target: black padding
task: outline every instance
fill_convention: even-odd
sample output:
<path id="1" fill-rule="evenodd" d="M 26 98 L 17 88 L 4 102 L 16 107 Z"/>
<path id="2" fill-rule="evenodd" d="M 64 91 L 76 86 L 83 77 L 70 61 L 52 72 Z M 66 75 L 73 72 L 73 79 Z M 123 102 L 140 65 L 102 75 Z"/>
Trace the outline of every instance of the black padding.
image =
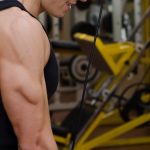
<path id="1" fill-rule="evenodd" d="M 71 41 L 62 41 L 58 40 L 60 41 L 56 40 L 58 41 L 54 40 L 56 41 L 53 40 L 49 42 L 51 43 L 51 44 L 54 49 L 58 49 L 71 50 L 69 51 L 73 50 L 77 51 L 81 51 L 80 47 L 77 42 Z"/>
<path id="2" fill-rule="evenodd" d="M 78 133 L 81 131 L 88 121 L 95 111 L 95 106 L 92 106 L 88 104 L 83 104 L 84 105 L 82 107 L 79 115 L 79 111 L 79 106 L 78 106 L 72 110 L 70 114 L 65 118 L 61 125 L 61 127 L 67 128 L 69 132 L 70 132 L 74 135 L 76 131 L 77 128 Z M 80 121 L 79 119 L 80 116 Z"/>
<path id="3" fill-rule="evenodd" d="M 79 106 L 75 107 L 63 121 L 61 125 L 62 126 L 54 126 L 52 127 L 53 131 L 54 134 L 65 138 L 69 132 L 70 133 L 73 135 L 74 135 L 77 130 L 78 134 L 83 128 L 86 124 L 95 111 L 95 106 L 92 106 L 88 104 L 83 104 L 83 107 L 81 109 L 80 114 L 79 113 Z M 80 115 L 80 120 L 78 119 L 79 115 Z"/>
<path id="4" fill-rule="evenodd" d="M 93 25 L 87 22 L 84 22 L 82 21 L 77 23 L 72 27 L 71 32 L 71 37 L 74 41 L 75 40 L 74 35 L 74 34 L 78 32 L 83 33 L 90 34 L 88 35 L 93 35 L 94 36 L 96 32 L 96 27 Z"/>
<path id="5" fill-rule="evenodd" d="M 112 22 L 112 13 L 109 12 L 105 15 L 104 16 L 102 19 L 101 28 L 102 31 L 106 33 L 110 33 L 110 35 L 113 31 L 113 30 L 112 26 L 113 28 Z"/>
<path id="6" fill-rule="evenodd" d="M 69 132 L 70 131 L 66 128 L 60 127 L 61 126 L 52 125 L 52 129 L 54 134 L 65 138 L 66 136 L 67 138 L 67 136 Z"/>

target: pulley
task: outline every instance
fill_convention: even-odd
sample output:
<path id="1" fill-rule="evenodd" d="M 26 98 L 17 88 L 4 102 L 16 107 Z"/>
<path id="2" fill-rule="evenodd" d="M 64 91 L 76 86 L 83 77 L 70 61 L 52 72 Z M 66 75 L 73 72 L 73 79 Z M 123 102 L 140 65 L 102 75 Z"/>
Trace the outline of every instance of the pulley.
<path id="1" fill-rule="evenodd" d="M 76 81 L 80 83 L 83 83 L 85 80 L 85 76 L 88 64 L 88 61 L 87 56 L 81 55 L 79 56 L 74 56 L 71 60 L 69 66 L 69 71 L 72 78 Z M 95 79 L 98 74 L 97 68 L 96 70 L 92 65 L 90 68 L 89 78 L 88 76 L 88 82 L 89 82 Z"/>
<path id="2" fill-rule="evenodd" d="M 122 98 L 125 96 L 123 95 L 121 96 L 122 100 L 120 102 L 119 108 L 120 114 L 124 121 L 127 121 L 132 120 L 132 119 L 137 117 L 145 113 L 146 110 L 150 110 L 150 86 L 145 84 L 135 84 L 135 86 L 131 86 L 125 90 L 124 95 L 129 89 L 130 91 L 130 88 L 138 86 L 137 87 L 137 88 L 131 98 L 127 100 L 128 99 Z"/>
<path id="3" fill-rule="evenodd" d="M 144 113 L 144 109 L 138 105 L 134 101 L 130 101 L 130 100 L 121 108 L 120 109 L 120 113 L 121 117 L 124 121 L 128 121 L 132 120 L 136 118 Z"/>

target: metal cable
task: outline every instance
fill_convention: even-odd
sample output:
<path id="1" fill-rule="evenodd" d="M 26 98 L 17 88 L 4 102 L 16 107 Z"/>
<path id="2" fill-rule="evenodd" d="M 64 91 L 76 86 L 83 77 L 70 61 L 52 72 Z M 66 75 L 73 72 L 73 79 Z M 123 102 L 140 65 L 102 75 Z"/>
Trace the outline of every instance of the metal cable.
<path id="1" fill-rule="evenodd" d="M 90 52 L 89 62 L 88 60 L 87 70 L 85 76 L 85 80 L 83 86 L 83 90 L 80 105 L 79 103 L 78 113 L 75 115 L 78 117 L 76 121 L 75 123 L 74 121 L 74 125 L 76 125 L 75 128 L 75 133 L 74 131 L 71 145 L 70 150 L 74 150 L 75 145 L 77 136 L 78 136 L 78 131 L 81 120 L 82 115 L 81 112 L 85 97 L 87 86 L 88 80 L 90 69 L 91 66 L 94 60 L 94 53 L 92 49 Z M 103 7 L 103 0 L 97 0 L 97 4 L 100 4 L 100 10 L 98 20 L 97 19 L 96 31 L 93 42 L 93 49 L 94 49 L 96 44 L 96 40 L 98 36 L 100 28 L 102 15 Z"/>

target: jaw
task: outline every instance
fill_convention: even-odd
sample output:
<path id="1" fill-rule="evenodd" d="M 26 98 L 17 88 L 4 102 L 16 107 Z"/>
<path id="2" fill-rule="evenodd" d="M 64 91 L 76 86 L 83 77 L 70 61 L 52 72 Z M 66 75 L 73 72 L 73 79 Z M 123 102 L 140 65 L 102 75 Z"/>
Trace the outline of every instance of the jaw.
<path id="1" fill-rule="evenodd" d="M 59 2 L 58 4 L 59 1 L 56 1 L 56 3 L 53 1 L 47 1 L 49 0 L 45 1 L 47 0 L 43 1 L 41 0 L 40 5 L 40 13 L 44 11 L 49 12 L 47 13 L 51 16 L 57 17 L 59 18 L 64 17 L 65 14 L 70 10 L 71 6 L 71 4 L 65 1 L 60 1 L 60 4 Z"/>

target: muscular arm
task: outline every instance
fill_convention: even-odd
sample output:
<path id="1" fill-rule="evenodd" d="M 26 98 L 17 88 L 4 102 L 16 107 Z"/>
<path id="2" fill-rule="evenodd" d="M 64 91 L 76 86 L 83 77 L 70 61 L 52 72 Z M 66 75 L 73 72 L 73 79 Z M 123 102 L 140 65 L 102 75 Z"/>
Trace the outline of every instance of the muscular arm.
<path id="1" fill-rule="evenodd" d="M 10 29 L 11 34 L 8 35 L 9 45 L 7 46 L 7 50 L 2 51 L 1 56 L 0 67 L 1 77 L 0 75 L 1 92 L 5 109 L 12 124 L 17 137 L 20 150 L 57 150 L 50 127 L 50 122 L 47 99 L 44 80 L 43 71 L 44 66 L 47 60 L 48 48 L 45 35 L 41 27 L 38 22 L 33 19 L 29 19 L 28 17 L 16 20 L 15 27 L 13 24 Z"/>

